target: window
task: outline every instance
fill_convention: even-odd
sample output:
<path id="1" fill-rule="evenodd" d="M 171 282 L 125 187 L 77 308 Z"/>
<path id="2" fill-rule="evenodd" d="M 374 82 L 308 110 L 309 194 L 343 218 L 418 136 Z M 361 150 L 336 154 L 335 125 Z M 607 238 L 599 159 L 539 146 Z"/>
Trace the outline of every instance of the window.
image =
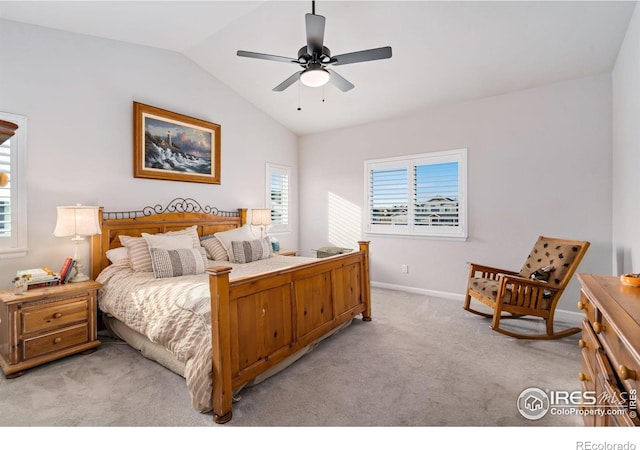
<path id="1" fill-rule="evenodd" d="M 266 168 L 266 191 L 267 195 L 266 202 L 266 207 L 271 209 L 271 215 L 272 225 L 270 229 L 270 233 L 284 233 L 290 231 L 290 167 L 282 166 L 267 163 Z"/>
<path id="2" fill-rule="evenodd" d="M 367 206 L 367 233 L 443 237 L 467 239 L 466 178 L 466 149 L 453 150 L 401 157 L 365 161 L 365 171 Z"/>
<path id="3" fill-rule="evenodd" d="M 27 122 L 25 117 L 7 113 L 0 112 L 0 120 L 18 125 L 14 135 L 0 145 L 0 173 L 5 173 L 8 177 L 8 183 L 0 188 L 0 258 L 20 257 L 25 256 L 27 251 L 26 176 L 26 130 Z"/>

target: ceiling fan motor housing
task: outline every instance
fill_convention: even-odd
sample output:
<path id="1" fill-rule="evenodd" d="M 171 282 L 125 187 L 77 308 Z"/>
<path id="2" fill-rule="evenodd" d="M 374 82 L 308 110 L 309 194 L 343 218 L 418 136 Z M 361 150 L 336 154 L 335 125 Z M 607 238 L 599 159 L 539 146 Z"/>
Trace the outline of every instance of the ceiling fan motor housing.
<path id="1" fill-rule="evenodd" d="M 314 63 L 318 63 L 327 64 L 331 62 L 331 52 L 327 47 L 323 46 L 321 55 L 309 55 L 307 46 L 302 46 L 298 52 L 298 60 L 299 64 L 303 67 L 307 67 L 307 64 Z"/>

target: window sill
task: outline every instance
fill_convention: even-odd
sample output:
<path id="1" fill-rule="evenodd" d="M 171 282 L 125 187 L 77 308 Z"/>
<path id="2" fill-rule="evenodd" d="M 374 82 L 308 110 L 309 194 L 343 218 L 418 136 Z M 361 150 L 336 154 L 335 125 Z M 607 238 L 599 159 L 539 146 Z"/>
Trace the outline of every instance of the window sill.
<path id="1" fill-rule="evenodd" d="M 411 234 L 409 233 L 387 233 L 381 232 L 365 231 L 364 234 L 366 236 L 372 236 L 385 238 L 420 239 L 436 240 L 457 241 L 464 242 L 468 240 L 468 236 L 442 235 Z"/>
<path id="2" fill-rule="evenodd" d="M 18 258 L 23 257 L 27 255 L 28 249 L 24 248 L 20 248 L 16 249 L 4 249 L 0 250 L 0 259 L 5 259 Z"/>

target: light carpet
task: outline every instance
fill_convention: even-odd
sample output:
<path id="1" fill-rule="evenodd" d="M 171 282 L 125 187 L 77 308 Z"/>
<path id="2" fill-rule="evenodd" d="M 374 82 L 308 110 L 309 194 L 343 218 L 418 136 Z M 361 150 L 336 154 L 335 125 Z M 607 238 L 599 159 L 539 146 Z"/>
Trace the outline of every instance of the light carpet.
<path id="1" fill-rule="evenodd" d="M 548 415 L 537 421 L 525 419 L 516 408 L 517 398 L 525 388 L 536 387 L 545 390 L 579 391 L 580 352 L 577 343 L 579 335 L 555 341 L 534 341 L 513 339 L 492 331 L 488 320 L 464 311 L 461 302 L 396 291 L 374 288 L 372 292 L 372 322 L 366 323 L 357 318 L 350 327 L 324 341 L 318 348 L 282 372 L 260 384 L 243 390 L 233 408 L 233 420 L 223 427 L 318 426 L 349 427 L 506 427 L 574 427 L 582 425 L 582 418 L 575 415 Z M 213 422 L 212 414 L 202 414 L 192 409 L 184 379 L 145 357 L 121 342 L 102 336 L 103 344 L 92 354 L 71 356 L 30 370 L 21 377 L 9 381 L 0 374 L 0 426 L 86 427 L 220 427 Z M 541 328 L 540 322 L 525 323 L 528 327 Z"/>

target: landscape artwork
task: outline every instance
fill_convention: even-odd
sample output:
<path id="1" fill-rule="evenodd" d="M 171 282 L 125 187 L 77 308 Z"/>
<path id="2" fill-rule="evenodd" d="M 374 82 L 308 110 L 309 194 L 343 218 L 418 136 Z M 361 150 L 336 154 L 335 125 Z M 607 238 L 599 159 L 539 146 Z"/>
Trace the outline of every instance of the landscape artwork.
<path id="1" fill-rule="evenodd" d="M 220 184 L 220 125 L 147 105 L 134 102 L 134 177 Z"/>

